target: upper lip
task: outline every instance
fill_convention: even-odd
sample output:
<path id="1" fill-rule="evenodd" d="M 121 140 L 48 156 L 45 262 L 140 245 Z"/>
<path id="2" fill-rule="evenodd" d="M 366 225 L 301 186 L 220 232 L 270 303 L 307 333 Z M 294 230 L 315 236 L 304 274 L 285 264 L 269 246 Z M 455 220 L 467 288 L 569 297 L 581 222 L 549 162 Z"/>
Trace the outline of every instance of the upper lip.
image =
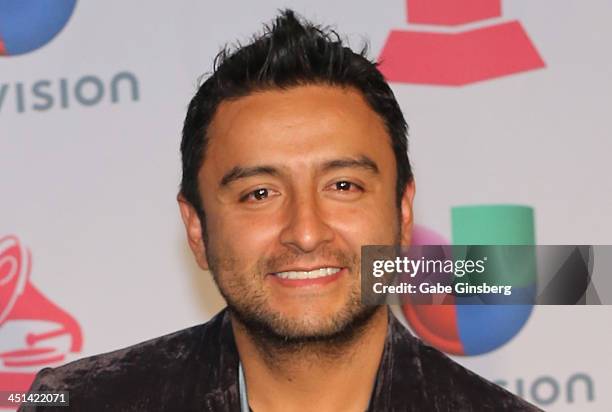
<path id="1" fill-rule="evenodd" d="M 341 269 L 344 267 L 342 266 L 332 264 L 326 265 L 328 264 L 322 264 L 324 265 L 319 265 L 308 267 L 296 267 L 286 268 L 279 270 L 273 272 L 273 273 L 290 272 L 294 271 L 297 272 L 307 272 L 324 268 L 330 268 Z"/>

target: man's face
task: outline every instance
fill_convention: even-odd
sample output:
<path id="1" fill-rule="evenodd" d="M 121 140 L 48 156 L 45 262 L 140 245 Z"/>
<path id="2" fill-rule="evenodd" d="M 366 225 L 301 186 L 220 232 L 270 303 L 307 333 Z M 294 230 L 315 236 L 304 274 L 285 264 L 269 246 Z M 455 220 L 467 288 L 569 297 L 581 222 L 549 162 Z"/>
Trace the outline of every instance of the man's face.
<path id="1" fill-rule="evenodd" d="M 396 164 L 389 137 L 382 121 L 356 90 L 312 85 L 255 93 L 220 105 L 209 128 L 209 143 L 199 178 L 199 188 L 206 217 L 207 240 L 204 244 L 196 214 L 188 204 L 180 202 L 192 249 L 200 265 L 210 269 L 228 305 L 243 318 L 264 326 L 278 336 L 296 339 L 331 336 L 338 333 L 369 310 L 360 304 L 360 249 L 362 245 L 405 243 L 409 241 L 413 188 L 410 184 L 402 201 L 402 222 L 398 221 L 397 205 L 395 196 Z"/>

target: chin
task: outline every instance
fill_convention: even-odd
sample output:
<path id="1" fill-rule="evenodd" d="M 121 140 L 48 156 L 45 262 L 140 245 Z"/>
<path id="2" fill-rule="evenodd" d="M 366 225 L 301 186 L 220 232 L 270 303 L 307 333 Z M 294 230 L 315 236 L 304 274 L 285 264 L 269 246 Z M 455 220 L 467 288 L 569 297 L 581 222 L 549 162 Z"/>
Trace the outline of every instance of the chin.
<path id="1" fill-rule="evenodd" d="M 270 328 L 278 335 L 293 338 L 318 338 L 331 337 L 343 333 L 347 329 L 351 329 L 355 322 L 360 323 L 359 320 L 367 313 L 373 312 L 365 308 L 345 308 L 338 310 L 318 310 L 315 312 L 302 310 L 291 314 L 280 314 L 274 317 L 274 321 L 269 323 Z"/>

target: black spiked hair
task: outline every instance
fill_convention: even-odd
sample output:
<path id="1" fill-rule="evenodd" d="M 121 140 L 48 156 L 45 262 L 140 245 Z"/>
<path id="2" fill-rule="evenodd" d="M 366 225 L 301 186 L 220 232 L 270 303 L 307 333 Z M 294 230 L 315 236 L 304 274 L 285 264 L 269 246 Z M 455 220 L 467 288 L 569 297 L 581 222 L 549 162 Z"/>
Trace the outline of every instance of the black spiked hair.
<path id="1" fill-rule="evenodd" d="M 412 178 L 412 172 L 407 153 L 407 124 L 391 89 L 374 63 L 366 57 L 367 47 L 357 54 L 344 44 L 336 32 L 297 18 L 292 10 L 283 10 L 270 27 L 266 25 L 262 34 L 256 37 L 248 44 L 235 49 L 225 48 L 215 58 L 213 73 L 202 84 L 189 105 L 184 123 L 181 146 L 182 164 L 182 178 L 180 192 L 203 217 L 204 212 L 198 188 L 198 173 L 204 160 L 208 139 L 207 130 L 220 103 L 225 100 L 239 98 L 257 91 L 272 89 L 286 89 L 300 85 L 317 84 L 354 88 L 361 92 L 369 105 L 383 120 L 389 134 L 397 165 L 396 199 L 398 208 L 406 185 Z"/>

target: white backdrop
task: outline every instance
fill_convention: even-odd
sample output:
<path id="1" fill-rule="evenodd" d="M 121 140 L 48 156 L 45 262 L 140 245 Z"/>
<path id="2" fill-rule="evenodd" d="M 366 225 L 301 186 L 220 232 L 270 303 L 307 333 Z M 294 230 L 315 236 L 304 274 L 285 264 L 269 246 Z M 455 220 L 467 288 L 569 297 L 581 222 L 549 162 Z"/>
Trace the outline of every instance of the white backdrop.
<path id="1" fill-rule="evenodd" d="M 26 54 L 0 57 L 0 237 L 14 235 L 31 254 L 30 282 L 46 300 L 22 294 L 24 312 L 36 307 L 50 316 L 31 315 L 29 319 L 0 319 L 0 392 L 39 368 L 122 347 L 205 321 L 224 306 L 209 275 L 196 269 L 186 244 L 175 200 L 180 176 L 179 142 L 184 111 L 196 88 L 198 75 L 211 70 L 213 57 L 224 43 L 246 39 L 285 6 L 312 20 L 335 26 L 357 48 L 368 38 L 372 57 L 379 56 L 390 30 L 408 30 L 405 2 L 305 1 L 212 2 L 80 1 L 63 30 L 50 43 Z M 410 126 L 410 153 L 417 181 L 416 221 L 450 239 L 450 208 L 457 205 L 509 203 L 533 206 L 538 244 L 612 244 L 612 208 L 610 110 L 612 91 L 612 55 L 608 52 L 612 31 L 612 3 L 606 0 L 583 2 L 564 0 L 504 0 L 501 17 L 489 23 L 519 20 L 547 67 L 460 86 L 391 83 Z M 455 358 L 489 379 L 507 381 L 507 387 L 533 402 L 550 411 L 608 411 L 612 405 L 611 307 L 537 307 L 523 329 L 510 343 L 485 355 Z M 49 331 L 45 321 L 59 321 L 46 301 L 68 313 L 80 326 L 84 345 L 71 351 L 69 333 L 46 341 L 66 358 L 55 362 L 31 351 L 31 364 L 14 363 L 18 356 L 1 354 L 28 347 L 27 333 Z M 101 81 L 106 94 L 94 105 L 79 104 L 73 88 L 88 75 Z M 45 79 L 54 102 L 46 111 L 35 110 L 31 86 Z M 118 100 L 112 103 L 110 93 L 114 76 L 127 71 L 133 79 L 118 81 Z M 422 31 L 454 32 L 463 28 L 413 26 Z M 62 108 L 61 85 L 68 85 L 68 105 Z M 572 388 L 567 382 L 576 374 L 587 376 Z M 21 111 L 17 94 L 21 86 L 26 101 Z M 90 97 L 96 93 L 90 83 L 80 91 Z M 592 381 L 593 393 L 587 393 L 584 381 Z M 464 27 L 477 28 L 486 23 L 474 22 Z M 0 300 L 0 313 L 8 303 Z"/>

